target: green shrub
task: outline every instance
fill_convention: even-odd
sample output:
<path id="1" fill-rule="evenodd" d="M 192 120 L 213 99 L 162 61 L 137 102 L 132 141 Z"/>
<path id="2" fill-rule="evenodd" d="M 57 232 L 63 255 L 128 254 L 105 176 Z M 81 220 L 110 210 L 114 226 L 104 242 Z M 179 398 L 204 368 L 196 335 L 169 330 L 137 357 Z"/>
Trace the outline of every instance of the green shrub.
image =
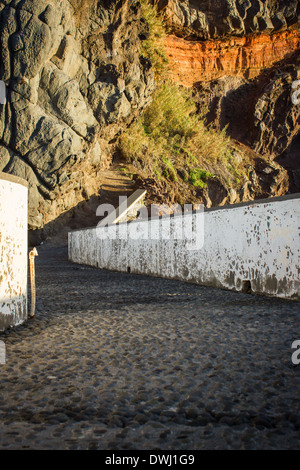
<path id="1" fill-rule="evenodd" d="M 163 170 L 163 177 L 164 175 L 166 179 L 169 179 L 173 181 L 177 181 L 178 180 L 176 171 L 174 168 L 174 167 L 170 161 L 167 157 L 162 157 L 161 161 L 165 166 Z"/>
<path id="2" fill-rule="evenodd" d="M 148 24 L 149 32 L 148 38 L 142 42 L 142 54 L 150 59 L 156 75 L 159 76 L 162 72 L 166 73 L 167 67 L 169 61 L 167 56 L 165 52 L 163 44 L 165 36 L 165 26 L 163 20 L 160 16 L 157 11 L 157 7 L 151 4 L 146 0 L 140 0 L 141 6 L 142 15 Z"/>
<path id="3" fill-rule="evenodd" d="M 206 126 L 203 116 L 196 107 L 191 91 L 172 82 L 168 77 L 168 61 L 163 46 L 163 42 L 165 35 L 165 28 L 162 20 L 157 13 L 156 7 L 152 6 L 147 0 L 141 0 L 142 14 L 149 26 L 149 37 L 143 42 L 142 53 L 150 59 L 153 65 L 156 78 L 157 86 L 152 98 L 152 102 L 140 118 L 131 125 L 120 137 L 119 148 L 125 162 L 134 166 L 136 171 L 145 177 L 152 177 L 158 181 L 165 180 L 170 188 L 173 183 L 179 184 L 183 183 L 198 188 L 206 189 L 208 178 L 218 178 L 226 184 L 230 182 L 229 186 L 242 183 L 244 162 L 238 162 L 234 156 L 234 145 L 226 134 L 226 129 L 219 131 L 210 126 Z"/>
<path id="4" fill-rule="evenodd" d="M 139 161 L 143 167 L 143 159 L 145 165 L 149 166 L 150 161 L 156 159 L 158 167 L 166 166 L 166 162 L 162 159 L 168 159 L 172 164 L 172 174 L 176 176 L 176 168 L 181 166 L 194 167 L 198 168 L 206 164 L 213 165 L 219 159 L 224 159 L 231 142 L 223 133 L 205 127 L 204 121 L 196 114 L 196 107 L 191 98 L 191 92 L 168 81 L 161 83 L 153 95 L 153 101 L 140 118 L 120 137 L 120 148 L 123 156 L 127 162 L 132 163 Z"/>

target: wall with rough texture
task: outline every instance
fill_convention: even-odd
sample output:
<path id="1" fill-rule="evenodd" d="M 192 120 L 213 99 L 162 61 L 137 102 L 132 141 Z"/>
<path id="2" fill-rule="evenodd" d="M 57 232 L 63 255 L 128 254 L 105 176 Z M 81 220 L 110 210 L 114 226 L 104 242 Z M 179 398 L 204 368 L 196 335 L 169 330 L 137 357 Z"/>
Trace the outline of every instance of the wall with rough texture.
<path id="1" fill-rule="evenodd" d="M 228 135 L 249 147 L 257 153 L 266 156 L 272 160 L 279 158 L 282 166 L 288 170 L 290 179 L 289 190 L 293 192 L 300 190 L 298 179 L 299 166 L 292 154 L 300 129 L 300 107 L 292 104 L 292 83 L 299 78 L 300 70 L 299 46 L 300 4 L 297 0 L 162 0 L 152 0 L 164 15 L 169 33 L 165 40 L 166 52 L 170 60 L 172 78 L 181 85 L 198 88 L 199 110 L 207 109 L 207 121 L 222 129 L 226 126 Z"/>
<path id="2" fill-rule="evenodd" d="M 300 258 L 299 226 L 300 218 L 299 194 L 264 200 L 247 204 L 241 204 L 210 210 L 200 214 L 184 215 L 186 231 L 183 239 L 163 239 L 178 232 L 178 226 L 183 220 L 182 216 L 175 216 L 169 221 L 163 218 L 146 221 L 138 221 L 119 225 L 120 232 L 118 238 L 113 239 L 115 227 L 101 228 L 93 228 L 69 233 L 69 259 L 74 262 L 112 270 L 164 277 L 240 291 L 250 290 L 255 293 L 261 293 L 284 298 L 295 298 L 300 300 L 300 284 L 299 280 Z M 198 243 L 198 249 L 191 249 L 191 242 Z M 193 234 L 198 233 L 198 239 L 193 241 Z M 152 240 L 148 235 L 150 229 Z M 129 235 L 126 240 L 126 229 Z"/>
<path id="3" fill-rule="evenodd" d="M 178 36 L 186 39 L 199 40 L 232 36 L 240 36 L 267 32 L 269 33 L 286 29 L 297 23 L 299 17 L 300 9 L 298 0 L 181 0 L 152 0 L 164 14 L 166 20 L 170 29 Z"/>
<path id="4" fill-rule="evenodd" d="M 0 0 L 0 79 L 6 83 L 7 99 L 6 105 L 0 108 L 0 171 L 26 179 L 29 184 L 29 228 L 34 230 L 44 226 L 92 195 L 99 193 L 101 169 L 110 163 L 112 148 L 117 135 L 129 124 L 150 101 L 155 85 L 151 62 L 141 55 L 142 39 L 147 36 L 147 25 L 141 16 L 141 9 L 138 0 L 97 0 Z"/>
<path id="5" fill-rule="evenodd" d="M 27 317 L 27 222 L 28 192 L 27 183 L 19 178 L 0 173 L 0 331 L 19 324 L 23 322 Z"/>
<path id="6" fill-rule="evenodd" d="M 281 61 L 290 57 L 298 51 L 300 45 L 299 32 L 294 28 L 293 30 L 283 31 L 272 34 L 267 34 L 263 33 L 259 35 L 235 37 L 224 39 L 200 41 L 188 41 L 173 35 L 168 36 L 165 41 L 165 46 L 166 52 L 170 60 L 170 64 L 172 69 L 172 78 L 181 85 L 189 87 L 196 86 L 202 81 L 213 80 L 230 75 L 251 79 L 257 76 L 264 70 L 271 67 L 277 62 Z"/>
<path id="7" fill-rule="evenodd" d="M 79 204 L 99 195 L 102 171 L 109 166 L 116 153 L 118 137 L 143 111 L 150 103 L 156 86 L 151 61 L 143 55 L 143 42 L 149 35 L 149 26 L 143 17 L 140 0 L 0 0 L 0 80 L 5 82 L 7 98 L 5 106 L 0 106 L 0 171 L 26 179 L 29 184 L 29 228 L 39 238 L 39 231 L 51 233 L 51 224 L 57 223 L 57 228 L 75 211 Z M 173 77 L 180 83 L 187 85 L 208 81 L 208 93 L 199 93 L 199 102 L 206 101 L 212 114 L 221 112 L 220 126 L 237 122 L 238 132 L 253 133 L 249 138 L 241 136 L 241 142 L 262 154 L 270 152 L 274 158 L 286 150 L 299 132 L 299 113 L 296 106 L 291 106 L 290 85 L 298 77 L 295 65 L 282 78 L 278 61 L 294 60 L 293 51 L 296 55 L 300 44 L 297 30 L 300 5 L 296 0 L 154 0 L 165 16 L 168 29 L 165 45 L 173 69 Z M 257 93 L 250 79 L 273 65 L 276 69 L 276 77 L 258 82 Z M 267 194 L 282 195 L 282 185 L 278 193 L 275 180 L 274 189 Z M 230 135 L 239 140 L 235 128 Z M 245 187 L 243 200 L 249 196 Z"/>

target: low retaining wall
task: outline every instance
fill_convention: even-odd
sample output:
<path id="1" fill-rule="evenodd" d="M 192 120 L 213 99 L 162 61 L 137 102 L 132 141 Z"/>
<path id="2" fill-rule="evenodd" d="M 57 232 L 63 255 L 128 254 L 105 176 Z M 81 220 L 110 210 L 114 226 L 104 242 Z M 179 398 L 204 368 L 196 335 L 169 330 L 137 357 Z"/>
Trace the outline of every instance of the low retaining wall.
<path id="1" fill-rule="evenodd" d="M 27 235 L 27 225 L 28 191 L 27 182 L 21 179 L 4 173 L 0 173 L 0 332 L 9 327 L 15 326 L 23 322 L 27 317 L 27 252 L 28 248 Z"/>
<path id="2" fill-rule="evenodd" d="M 164 217 L 147 221 L 134 221 L 129 224 L 119 224 L 118 238 L 114 239 L 113 227 L 103 228 L 95 228 L 69 232 L 69 259 L 74 262 L 112 270 L 157 276 L 241 291 L 248 291 L 286 298 L 300 299 L 299 281 L 300 263 L 300 250 L 299 233 L 300 219 L 299 194 L 210 209 L 201 214 L 195 213 L 189 215 L 172 217 L 168 221 Z M 168 239 L 189 216 L 193 229 L 197 231 L 199 240 L 204 237 L 203 246 L 191 251 L 191 240 L 189 236 L 180 240 Z"/>

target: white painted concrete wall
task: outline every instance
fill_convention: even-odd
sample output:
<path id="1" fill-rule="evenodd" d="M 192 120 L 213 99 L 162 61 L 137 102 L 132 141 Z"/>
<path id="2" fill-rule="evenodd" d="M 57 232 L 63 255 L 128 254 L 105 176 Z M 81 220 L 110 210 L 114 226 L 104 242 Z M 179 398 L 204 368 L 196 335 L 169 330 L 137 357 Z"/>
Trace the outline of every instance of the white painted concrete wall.
<path id="1" fill-rule="evenodd" d="M 69 259 L 74 262 L 119 271 L 152 275 L 241 291 L 246 281 L 250 281 L 252 291 L 285 298 L 294 298 L 300 300 L 299 278 L 300 268 L 300 244 L 299 237 L 300 217 L 299 194 L 280 198 L 274 198 L 247 204 L 240 204 L 209 210 L 204 213 L 185 217 L 191 217 L 201 239 L 203 229 L 204 245 L 196 250 L 189 250 L 190 240 L 137 239 L 139 234 L 157 233 L 159 229 L 161 237 L 168 232 L 164 218 L 148 221 L 139 221 L 119 225 L 120 232 L 118 239 L 113 239 L 113 227 L 108 227 L 111 238 L 107 238 L 105 228 L 98 229 L 94 228 L 69 233 Z M 174 234 L 184 218 L 177 216 L 171 219 L 170 233 Z M 120 239 L 125 236 L 128 227 L 128 240 Z"/>
<path id="2" fill-rule="evenodd" d="M 0 331 L 4 330 L 9 327 L 17 325 L 23 322 L 27 317 L 27 252 L 28 248 L 27 237 L 27 224 L 28 192 L 27 183 L 19 178 L 0 173 Z"/>

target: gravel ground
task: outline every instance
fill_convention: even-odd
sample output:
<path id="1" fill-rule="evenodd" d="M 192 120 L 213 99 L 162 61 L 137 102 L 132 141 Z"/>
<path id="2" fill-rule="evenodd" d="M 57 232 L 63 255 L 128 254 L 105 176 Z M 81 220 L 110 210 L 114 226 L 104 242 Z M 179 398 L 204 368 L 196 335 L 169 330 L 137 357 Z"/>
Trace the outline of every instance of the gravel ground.
<path id="1" fill-rule="evenodd" d="M 0 449 L 134 449 L 138 450 L 255 449 L 300 449 L 300 367 L 292 364 L 292 342 L 300 337 L 300 303 L 209 288 L 180 282 L 106 271 L 68 263 L 66 248 L 46 246 L 38 248 L 39 256 L 36 260 L 37 290 L 37 309 L 35 319 L 0 335 L 6 345 L 7 365 L 0 365 L 1 382 L 0 419 Z"/>

